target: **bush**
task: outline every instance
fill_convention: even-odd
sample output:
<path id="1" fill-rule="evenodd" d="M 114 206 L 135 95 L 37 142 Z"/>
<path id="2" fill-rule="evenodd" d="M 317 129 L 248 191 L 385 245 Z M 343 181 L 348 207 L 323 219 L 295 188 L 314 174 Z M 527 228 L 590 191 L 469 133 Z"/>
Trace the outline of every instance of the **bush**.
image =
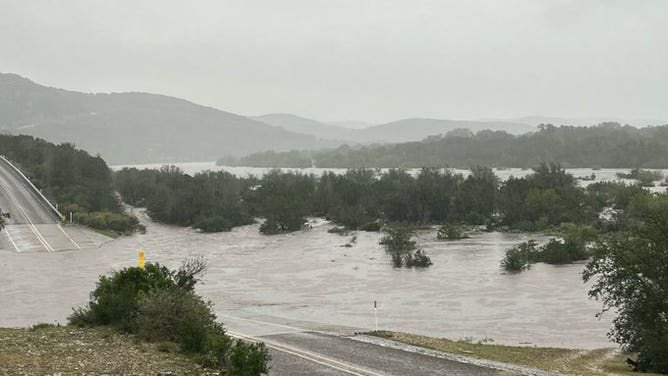
<path id="1" fill-rule="evenodd" d="M 381 230 L 382 226 L 380 222 L 378 221 L 372 221 L 374 222 L 369 222 L 364 224 L 360 226 L 360 230 L 368 232 L 377 232 Z"/>
<path id="2" fill-rule="evenodd" d="M 91 293 L 91 300 L 85 308 L 76 310 L 69 318 L 70 323 L 77 325 L 109 325 L 122 330 L 129 331 L 132 326 L 132 321 L 137 311 L 138 300 L 140 296 L 147 293 L 152 289 L 162 289 L 171 287 L 175 285 L 170 270 L 158 264 L 147 263 L 144 269 L 137 267 L 129 267 L 116 272 L 109 276 L 102 276 L 97 283 L 95 290 Z"/>
<path id="3" fill-rule="evenodd" d="M 73 215 L 74 222 L 77 223 L 94 228 L 102 230 L 111 230 L 118 233 L 129 235 L 139 230 L 139 222 L 136 217 L 123 213 L 99 212 L 78 212 Z"/>
<path id="4" fill-rule="evenodd" d="M 416 242 L 411 239 L 415 233 L 415 231 L 412 226 L 398 225 L 391 225 L 384 228 L 385 234 L 381 239 L 379 243 L 385 246 L 386 251 L 391 255 L 391 262 L 394 267 L 428 267 L 432 265 L 430 258 L 425 254 L 423 250 L 418 250 L 413 253 L 416 247 Z"/>
<path id="5" fill-rule="evenodd" d="M 229 361 L 225 375 L 228 376 L 258 376 L 269 371 L 267 364 L 271 358 L 264 343 L 247 343 L 237 340 L 231 350 Z"/>
<path id="6" fill-rule="evenodd" d="M 530 268 L 531 264 L 534 260 L 538 251 L 536 247 L 536 242 L 533 240 L 529 240 L 507 250 L 504 258 L 501 262 L 501 267 L 506 270 L 515 272 L 525 270 Z"/>
<path id="7" fill-rule="evenodd" d="M 384 246 L 388 252 L 409 251 L 415 249 L 416 243 L 411 240 L 415 232 L 412 226 L 398 225 L 391 225 L 384 228 L 385 235 L 381 238 L 379 243 Z"/>
<path id="8" fill-rule="evenodd" d="M 586 260 L 588 256 L 585 245 L 580 243 L 576 243 L 571 241 L 560 241 L 552 238 L 547 244 L 542 247 L 538 253 L 535 261 L 540 262 L 544 262 L 550 264 L 561 264 L 570 263 L 577 261 Z"/>
<path id="9" fill-rule="evenodd" d="M 192 227 L 199 229 L 205 232 L 214 232 L 229 231 L 237 224 L 231 221 L 227 218 L 222 216 L 211 216 L 203 219 L 195 223 Z"/>
<path id="10" fill-rule="evenodd" d="M 154 289 L 140 296 L 137 306 L 136 316 L 133 321 L 133 331 L 140 337 L 151 342 L 172 341 L 180 344 L 184 352 L 201 352 L 206 346 L 207 336 L 209 332 L 215 333 L 223 330 L 215 322 L 215 317 L 211 310 L 210 304 L 205 302 L 192 292 L 175 286 L 168 288 Z"/>
<path id="11" fill-rule="evenodd" d="M 442 240 L 457 240 L 461 239 L 468 238 L 464 231 L 463 227 L 455 224 L 443 224 L 439 229 L 437 233 L 437 239 Z"/>
<path id="12" fill-rule="evenodd" d="M 175 343 L 180 350 L 207 367 L 217 367 L 227 375 L 259 375 L 267 370 L 268 354 L 263 344 L 251 345 L 238 342 L 233 347 L 231 339 L 225 333 L 223 326 L 217 322 L 210 303 L 194 293 L 194 288 L 200 277 L 206 268 L 206 264 L 202 258 L 187 259 L 178 270 L 173 271 L 157 264 L 147 263 L 144 268 L 130 267 L 100 278 L 87 306 L 76 310 L 69 318 L 70 323 L 77 325 L 108 325 L 135 334 L 141 339 L 159 343 L 162 349 L 172 349 L 167 343 Z"/>
<path id="13" fill-rule="evenodd" d="M 412 255 L 407 255 L 404 262 L 407 267 L 413 267 L 424 268 L 433 265 L 431 259 L 425 254 L 423 250 L 418 250 Z"/>

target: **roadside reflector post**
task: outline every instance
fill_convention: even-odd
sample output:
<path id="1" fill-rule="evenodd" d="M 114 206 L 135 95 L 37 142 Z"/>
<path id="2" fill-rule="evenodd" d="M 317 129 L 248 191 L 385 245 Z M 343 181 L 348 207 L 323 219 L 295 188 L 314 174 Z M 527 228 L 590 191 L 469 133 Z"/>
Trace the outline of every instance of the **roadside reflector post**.
<path id="1" fill-rule="evenodd" d="M 139 253 L 139 267 L 143 269 L 144 269 L 145 265 L 145 255 L 143 250 L 140 250 Z"/>
<path id="2" fill-rule="evenodd" d="M 378 331 L 378 323 L 377 310 L 378 304 L 377 300 L 374 300 L 373 304 L 374 308 L 374 312 L 375 326 L 375 330 Z"/>
<path id="3" fill-rule="evenodd" d="M 73 212 L 70 211 L 69 216 L 70 224 L 74 223 L 73 222 Z"/>

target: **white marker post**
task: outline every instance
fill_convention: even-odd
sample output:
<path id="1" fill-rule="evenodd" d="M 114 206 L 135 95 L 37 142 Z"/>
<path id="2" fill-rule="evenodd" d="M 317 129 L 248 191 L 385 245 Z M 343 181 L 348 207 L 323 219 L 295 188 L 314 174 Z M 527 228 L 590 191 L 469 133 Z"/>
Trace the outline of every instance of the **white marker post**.
<path id="1" fill-rule="evenodd" d="M 375 330 L 378 331 L 378 326 L 377 309 L 377 302 L 378 301 L 374 300 L 374 312 L 375 326 Z"/>

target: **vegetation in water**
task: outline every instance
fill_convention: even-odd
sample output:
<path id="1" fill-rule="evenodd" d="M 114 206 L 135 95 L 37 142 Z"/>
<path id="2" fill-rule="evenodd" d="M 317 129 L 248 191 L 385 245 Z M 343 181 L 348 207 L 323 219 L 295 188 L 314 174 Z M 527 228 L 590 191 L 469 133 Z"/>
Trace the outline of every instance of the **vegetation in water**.
<path id="1" fill-rule="evenodd" d="M 391 260 L 394 267 L 423 268 L 431 266 L 432 262 L 423 250 L 417 249 L 416 242 L 412 239 L 415 235 L 415 230 L 412 226 L 401 224 L 393 224 L 386 226 L 383 230 L 384 234 L 380 240 L 380 244 L 384 246 L 387 253 L 391 256 Z"/>
<path id="2" fill-rule="evenodd" d="M 616 174 L 618 178 L 637 180 L 641 186 L 646 187 L 653 187 L 655 182 L 663 179 L 664 178 L 662 173 L 658 171 L 642 170 L 643 169 L 634 168 L 628 173 L 618 173 Z"/>
<path id="3" fill-rule="evenodd" d="M 437 234 L 437 239 L 442 240 L 458 240 L 468 238 L 468 236 L 462 226 L 455 224 L 444 224 L 438 229 Z"/>

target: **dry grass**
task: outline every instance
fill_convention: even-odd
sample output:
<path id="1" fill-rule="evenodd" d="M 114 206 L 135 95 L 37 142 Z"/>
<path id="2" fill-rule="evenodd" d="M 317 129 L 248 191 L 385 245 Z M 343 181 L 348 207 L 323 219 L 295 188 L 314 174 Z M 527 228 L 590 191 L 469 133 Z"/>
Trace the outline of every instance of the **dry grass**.
<path id="1" fill-rule="evenodd" d="M 203 368 L 177 352 L 178 348 L 164 344 L 151 344 L 138 341 L 132 336 L 121 334 L 106 328 L 79 328 L 70 326 L 60 327 L 51 326 L 34 329 L 0 329 L 0 375 L 146 375 L 154 376 L 160 372 L 172 372 L 177 375 L 213 375 L 218 373 Z"/>
<path id="2" fill-rule="evenodd" d="M 586 376 L 615 375 L 623 376 L 658 375 L 647 373 L 642 374 L 634 371 L 626 365 L 624 361 L 628 355 L 611 348 L 606 349 L 586 350 L 555 348 L 512 346 L 497 345 L 486 343 L 477 343 L 466 341 L 456 341 L 409 334 L 397 332 L 380 331 L 367 333 L 368 334 L 412 345 L 440 351 L 502 362 L 515 364 L 559 373 Z"/>

